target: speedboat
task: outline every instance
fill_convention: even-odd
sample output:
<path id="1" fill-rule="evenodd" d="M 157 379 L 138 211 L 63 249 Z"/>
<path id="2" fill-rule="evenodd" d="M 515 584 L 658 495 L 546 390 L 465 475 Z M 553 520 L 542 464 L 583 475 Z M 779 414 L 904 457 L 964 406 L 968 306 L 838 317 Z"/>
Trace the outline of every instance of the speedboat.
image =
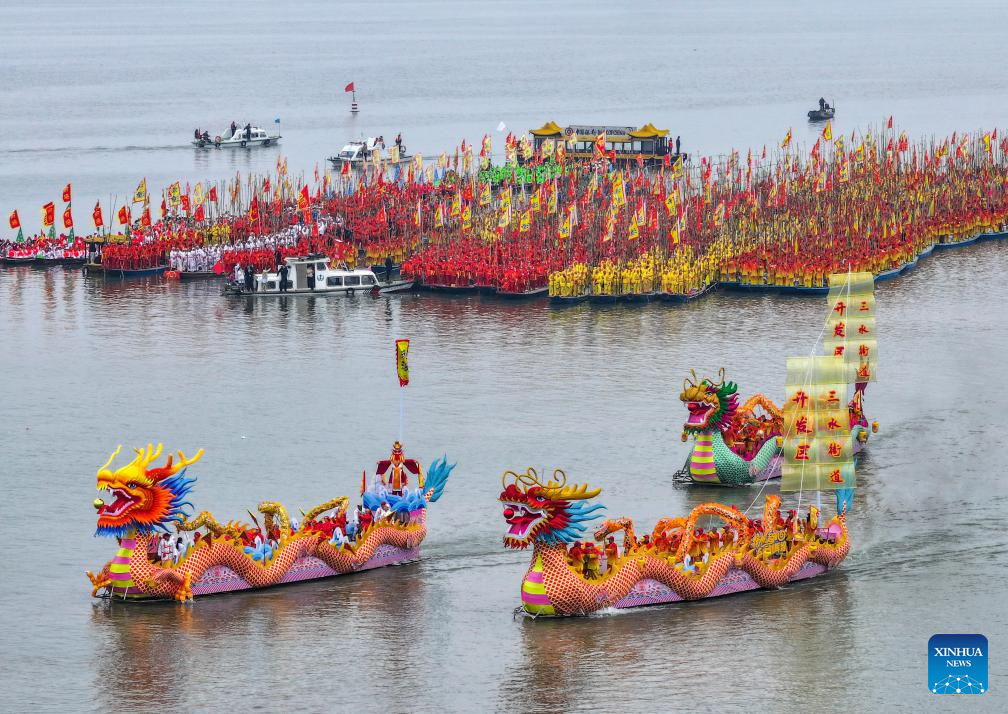
<path id="1" fill-rule="evenodd" d="M 369 137 L 351 141 L 342 147 L 337 155 L 329 157 L 328 161 L 333 164 L 334 168 L 339 168 L 345 163 L 353 165 L 360 165 L 372 160 L 372 155 L 386 147 L 380 137 Z M 398 162 L 408 161 L 410 157 L 405 152 L 404 146 L 400 143 Z M 390 161 L 390 156 L 387 152 L 383 160 Z"/>
<path id="2" fill-rule="evenodd" d="M 212 147 L 217 148 L 228 148 L 232 147 L 243 148 L 258 146 L 270 146 L 278 143 L 281 138 L 278 125 L 277 133 L 271 135 L 264 129 L 254 126 L 249 126 L 249 128 L 239 127 L 232 133 L 229 128 L 223 135 L 210 136 L 208 132 L 203 132 L 201 138 L 195 139 L 190 143 L 195 147 L 200 148 Z"/>
<path id="3" fill-rule="evenodd" d="M 280 277 L 278 272 L 264 272 L 255 276 L 253 290 L 249 291 L 244 285 L 231 281 L 225 289 L 228 294 L 252 297 L 273 297 L 283 295 L 304 295 L 337 294 L 352 296 L 359 293 L 379 294 L 410 291 L 415 283 L 411 280 L 404 280 L 381 282 L 370 268 L 350 269 L 344 264 L 331 265 L 325 255 L 311 255 L 302 257 L 290 256 L 284 259 L 288 269 L 286 290 L 280 291 Z"/>

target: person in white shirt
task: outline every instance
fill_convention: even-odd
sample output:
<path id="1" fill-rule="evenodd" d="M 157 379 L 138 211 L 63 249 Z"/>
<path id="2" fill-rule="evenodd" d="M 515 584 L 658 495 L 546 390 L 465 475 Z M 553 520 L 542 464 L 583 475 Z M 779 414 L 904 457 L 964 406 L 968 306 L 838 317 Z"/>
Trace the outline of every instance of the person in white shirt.
<path id="1" fill-rule="evenodd" d="M 234 281 L 239 285 L 244 285 L 244 272 L 242 269 L 240 264 L 236 264 L 234 271 Z"/>
<path id="2" fill-rule="evenodd" d="M 382 520 L 386 518 L 391 514 L 391 510 L 386 502 L 383 502 L 379 508 L 375 513 L 375 522 Z"/>

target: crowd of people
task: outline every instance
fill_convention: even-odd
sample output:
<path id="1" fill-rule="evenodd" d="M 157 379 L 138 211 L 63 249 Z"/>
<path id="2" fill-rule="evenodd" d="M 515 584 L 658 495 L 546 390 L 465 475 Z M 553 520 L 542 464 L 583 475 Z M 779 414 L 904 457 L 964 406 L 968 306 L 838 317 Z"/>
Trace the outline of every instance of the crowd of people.
<path id="1" fill-rule="evenodd" d="M 652 555 L 667 560 L 669 564 L 686 574 L 701 575 L 710 559 L 738 545 L 741 534 L 736 525 L 725 523 L 720 526 L 707 528 L 696 527 L 688 548 L 681 558 L 677 558 L 684 534 L 680 528 L 659 529 L 653 534 L 645 534 L 638 539 L 633 538 L 621 548 L 612 534 L 599 541 L 575 541 L 567 546 L 568 566 L 587 579 L 597 579 L 617 571 L 626 558 Z M 811 506 L 805 518 L 800 518 L 796 509 L 788 510 L 785 515 L 777 514 L 772 524 L 765 524 L 762 518 L 746 519 L 750 538 L 747 549 L 754 557 L 769 562 L 784 558 L 800 543 L 826 544 L 835 542 L 836 532 L 820 529 L 818 508 Z"/>
<path id="2" fill-rule="evenodd" d="M 314 178 L 292 180 L 279 161 L 277 175 L 237 177 L 218 193 L 210 219 L 197 220 L 187 185 L 177 206 L 163 206 L 160 220 L 127 226 L 128 240 L 106 248 L 103 259 L 108 267 L 150 267 L 165 260 L 180 271 L 216 269 L 227 275 L 238 265 L 271 270 L 288 251 L 317 252 L 355 264 L 402 264 L 402 275 L 435 287 L 492 288 L 506 292 L 532 292 L 546 287 L 555 296 L 665 294 L 692 296 L 718 282 L 748 285 L 823 286 L 829 273 L 842 270 L 882 272 L 905 265 L 937 243 L 960 240 L 1004 227 L 1008 219 L 1008 140 L 992 131 L 910 143 L 906 135 L 889 128 L 879 132 L 817 140 L 810 153 L 790 147 L 741 158 L 738 151 L 717 159 L 701 157 L 653 168 L 604 154 L 576 161 L 523 150 L 522 165 L 559 165 L 558 171 L 526 184 L 503 172 L 484 182 L 470 167 L 472 147 L 461 146 L 450 159 L 444 154 L 432 165 L 366 166 L 334 176 L 316 170 Z"/>

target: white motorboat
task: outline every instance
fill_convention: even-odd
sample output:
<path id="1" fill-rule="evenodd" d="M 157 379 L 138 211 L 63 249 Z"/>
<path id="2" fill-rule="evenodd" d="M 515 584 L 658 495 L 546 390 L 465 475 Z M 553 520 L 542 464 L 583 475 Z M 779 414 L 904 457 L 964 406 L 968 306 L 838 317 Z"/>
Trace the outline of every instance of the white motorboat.
<path id="1" fill-rule="evenodd" d="M 380 151 L 384 162 L 391 163 L 391 152 L 386 149 L 381 137 L 369 137 L 351 141 L 342 147 L 337 155 L 328 158 L 335 168 L 340 168 L 345 162 L 354 165 L 360 165 L 372 161 L 372 156 L 376 151 Z M 400 143 L 399 148 L 398 164 L 409 161 L 411 157 L 405 153 L 404 146 Z"/>
<path id="2" fill-rule="evenodd" d="M 276 133 L 270 134 L 264 129 L 250 125 L 243 127 L 237 127 L 233 133 L 229 127 L 223 135 L 210 136 L 208 132 L 203 132 L 200 138 L 192 141 L 192 145 L 198 148 L 248 148 L 258 146 L 269 146 L 279 143 L 281 136 L 279 130 L 279 121 L 276 120 Z"/>
<path id="3" fill-rule="evenodd" d="M 411 280 L 404 280 L 381 282 L 370 268 L 350 269 L 343 264 L 333 266 L 323 254 L 301 257 L 286 257 L 285 262 L 287 267 L 286 290 L 281 290 L 279 272 L 266 272 L 256 275 L 251 292 L 244 284 L 230 282 L 225 290 L 230 294 L 252 297 L 274 297 L 284 295 L 312 295 L 335 294 L 350 296 L 357 294 L 380 294 L 410 291 L 415 283 Z"/>

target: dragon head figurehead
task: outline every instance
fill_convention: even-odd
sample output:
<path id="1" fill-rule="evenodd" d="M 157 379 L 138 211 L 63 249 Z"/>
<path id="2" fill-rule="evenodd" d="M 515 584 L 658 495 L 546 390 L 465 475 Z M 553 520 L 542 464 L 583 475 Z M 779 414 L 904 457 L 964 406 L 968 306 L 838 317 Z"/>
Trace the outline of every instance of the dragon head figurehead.
<path id="1" fill-rule="evenodd" d="M 711 379 L 698 379 L 695 371 L 691 371 L 692 378 L 685 379 L 680 399 L 686 406 L 689 412 L 689 416 L 683 427 L 685 433 L 702 433 L 717 430 L 723 431 L 728 428 L 738 406 L 737 385 L 733 382 L 725 382 L 723 367 L 719 372 L 720 382 L 715 384 Z"/>
<path id="2" fill-rule="evenodd" d="M 589 501 L 600 493 L 601 489 L 588 490 L 587 484 L 577 485 L 567 485 L 567 476 L 561 469 L 554 470 L 554 478 L 545 484 L 541 482 L 536 471 L 530 467 L 524 474 L 506 471 L 502 479 L 504 489 L 498 498 L 504 505 L 503 515 L 510 527 L 503 540 L 505 545 L 512 548 L 525 548 L 535 541 L 551 544 L 572 543 L 582 535 L 586 527 L 585 522 L 596 518 L 596 513 L 606 507 L 600 504 L 590 504 Z"/>
<path id="3" fill-rule="evenodd" d="M 131 530 L 147 535 L 158 529 L 165 530 L 168 523 L 181 520 L 185 515 L 184 508 L 191 505 L 185 499 L 196 481 L 185 477 L 185 468 L 200 459 L 204 451 L 200 450 L 191 458 L 186 458 L 182 452 L 178 452 L 178 461 L 173 463 L 174 455 L 169 455 L 166 464 L 159 468 L 149 468 L 150 464 L 161 456 L 163 446 L 159 444 L 155 447 L 149 444 L 145 449 L 135 449 L 136 456 L 132 462 L 113 471 L 110 466 L 122 447 L 117 448 L 97 473 L 97 489 L 108 492 L 114 500 L 109 504 L 98 498 L 94 503 L 98 515 L 96 535 L 123 537 Z"/>

